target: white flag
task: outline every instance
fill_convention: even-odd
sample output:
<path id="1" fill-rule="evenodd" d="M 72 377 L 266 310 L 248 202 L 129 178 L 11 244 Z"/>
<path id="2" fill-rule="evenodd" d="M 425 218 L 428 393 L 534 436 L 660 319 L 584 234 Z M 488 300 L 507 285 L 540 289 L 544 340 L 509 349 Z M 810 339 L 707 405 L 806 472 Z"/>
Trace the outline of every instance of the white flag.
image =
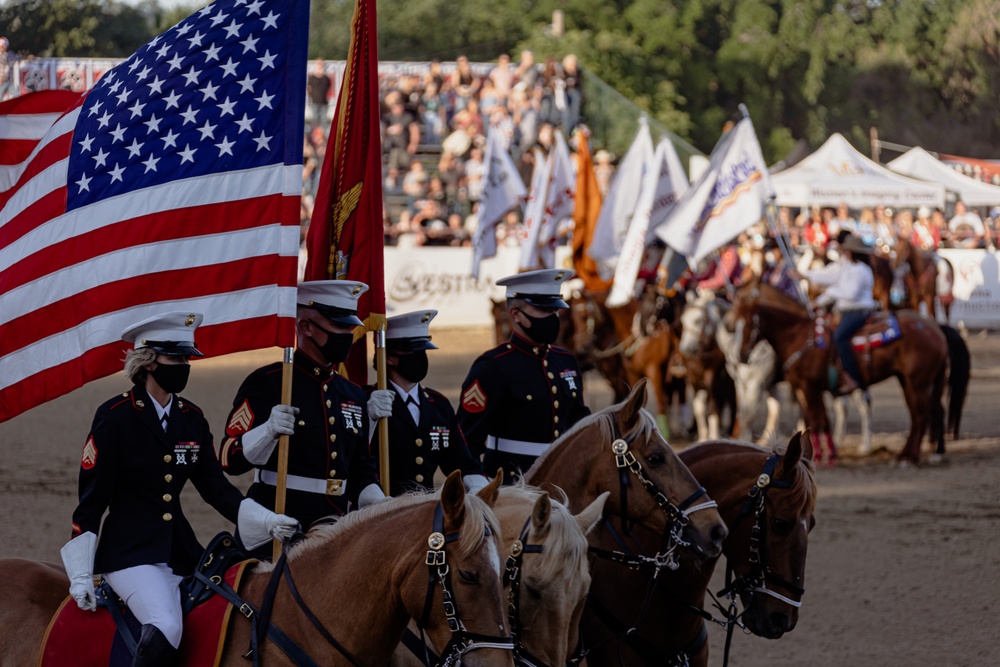
<path id="1" fill-rule="evenodd" d="M 530 191 L 525 211 L 524 222 L 526 233 L 526 238 L 522 240 L 519 268 L 523 270 L 532 270 L 540 268 L 539 247 L 541 235 L 541 230 L 548 198 L 547 194 L 554 154 L 554 150 L 547 158 L 537 147 L 534 151 L 535 159 Z"/>
<path id="2" fill-rule="evenodd" d="M 517 171 L 510 155 L 504 147 L 496 130 L 491 126 L 488 132 L 485 159 L 486 166 L 485 181 L 478 208 L 478 225 L 473 238 L 473 259 L 472 276 L 478 279 L 481 260 L 494 257 L 497 255 L 496 226 L 510 210 L 520 205 L 527 195 L 525 187 Z"/>
<path id="3" fill-rule="evenodd" d="M 613 287 L 607 301 L 609 307 L 623 306 L 632 300 L 634 287 L 647 245 L 653 240 L 656 230 L 667 218 L 672 208 L 688 188 L 688 183 L 679 159 L 671 141 L 664 137 L 658 145 L 650 166 L 644 176 L 635 212 L 623 243 L 615 271 Z"/>
<path id="4" fill-rule="evenodd" d="M 539 242 L 540 262 L 542 268 L 555 268 L 555 247 L 558 235 L 559 223 L 573 215 L 576 192 L 576 176 L 567 144 L 561 132 L 556 129 L 554 147 L 551 157 L 551 168 L 544 215 L 541 226 Z"/>
<path id="5" fill-rule="evenodd" d="M 760 220 L 767 202 L 774 197 L 774 191 L 751 120 L 747 117 L 739 121 L 717 144 L 711 155 L 709 167 L 696 184 L 689 188 L 657 232 L 658 236 L 678 252 L 686 256 L 692 266 Z"/>
<path id="6" fill-rule="evenodd" d="M 608 281 L 613 276 L 620 251 L 637 204 L 644 173 L 653 156 L 654 151 L 652 141 L 646 120 L 642 117 L 636 138 L 617 169 L 610 190 L 605 198 L 597 221 L 593 238 L 586 252 L 595 260 L 602 278 Z"/>

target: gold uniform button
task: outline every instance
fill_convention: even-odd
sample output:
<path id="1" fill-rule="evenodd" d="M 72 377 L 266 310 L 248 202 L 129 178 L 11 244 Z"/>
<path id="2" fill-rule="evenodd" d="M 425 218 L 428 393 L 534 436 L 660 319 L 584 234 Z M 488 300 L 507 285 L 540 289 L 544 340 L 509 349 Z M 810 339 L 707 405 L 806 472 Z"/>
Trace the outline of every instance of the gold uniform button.
<path id="1" fill-rule="evenodd" d="M 556 394 L 558 390 L 557 391 L 557 387 L 553 386 L 551 389 L 551 392 L 554 394 Z"/>
<path id="2" fill-rule="evenodd" d="M 543 363 L 543 367 L 548 367 L 549 364 L 547 360 L 544 360 Z"/>
<path id="3" fill-rule="evenodd" d="M 559 418 L 558 416 L 554 416 L 554 423 L 558 423 L 559 422 Z"/>
<path id="4" fill-rule="evenodd" d="M 573 390 L 572 395 L 574 398 L 577 397 L 577 393 L 578 392 L 574 391 Z"/>
<path id="5" fill-rule="evenodd" d="M 553 407 L 557 409 L 559 408 L 559 402 L 558 400 L 554 400 L 553 403 Z"/>
<path id="6" fill-rule="evenodd" d="M 172 482 L 173 477 L 172 476 L 171 474 L 166 474 L 164 477 L 164 481 L 168 483 Z"/>
<path id="7" fill-rule="evenodd" d="M 328 385 L 326 384 L 323 385 L 323 390 L 324 392 L 328 391 Z"/>
<path id="8" fill-rule="evenodd" d="M 168 522 L 172 520 L 172 514 L 168 513 L 164 513 L 162 517 L 162 519 L 166 522 Z"/>
<path id="9" fill-rule="evenodd" d="M 327 400 L 326 403 L 325 402 L 327 408 L 329 408 L 332 406 L 332 402 L 331 400 Z"/>
<path id="10" fill-rule="evenodd" d="M 532 399 L 532 394 L 531 396 L 530 394 L 526 396 L 526 400 L 531 401 Z"/>
<path id="11" fill-rule="evenodd" d="M 331 453 L 331 459 L 334 460 L 337 458 L 338 454 L 339 453 L 335 451 Z"/>
<path id="12" fill-rule="evenodd" d="M 172 498 L 172 494 L 164 494 L 162 498 L 164 502 L 171 502 Z"/>
<path id="13" fill-rule="evenodd" d="M 122 397 L 128 397 L 128 392 L 126 392 L 122 394 Z"/>
<path id="14" fill-rule="evenodd" d="M 539 352 L 539 348 L 536 347 L 532 348 L 533 352 L 533 353 L 537 355 Z"/>
<path id="15" fill-rule="evenodd" d="M 165 463 L 170 463 L 172 460 L 172 456 L 168 454 L 166 455 L 164 455 L 163 459 Z"/>
<path id="16" fill-rule="evenodd" d="M 298 426 L 305 426 L 305 422 L 302 420 L 300 420 L 297 422 Z"/>
<path id="17" fill-rule="evenodd" d="M 554 431 L 554 437 L 558 438 L 559 434 L 559 430 L 557 429 L 555 430 Z"/>
<path id="18" fill-rule="evenodd" d="M 336 470 L 332 469 L 331 469 L 329 473 L 329 477 L 333 478 L 336 477 Z"/>
<path id="19" fill-rule="evenodd" d="M 328 422 L 330 425 L 334 425 L 336 421 L 335 417 L 331 416 L 330 418 L 329 416 Z"/>
<path id="20" fill-rule="evenodd" d="M 421 474 L 417 474 L 414 479 L 418 483 L 422 483 L 424 480 L 424 476 Z"/>
<path id="21" fill-rule="evenodd" d="M 554 379 L 554 375 L 552 372 L 548 372 L 547 375 L 548 378 L 550 379 Z"/>
<path id="22" fill-rule="evenodd" d="M 337 435 L 335 434 L 331 434 L 330 437 L 330 441 L 331 443 L 336 441 L 337 437 Z"/>
<path id="23" fill-rule="evenodd" d="M 418 465 L 422 465 L 424 462 L 424 458 L 419 456 L 415 458 L 415 463 Z"/>
<path id="24" fill-rule="evenodd" d="M 421 438 L 417 438 L 414 442 L 415 446 L 420 447 L 423 445 L 423 442 Z"/>

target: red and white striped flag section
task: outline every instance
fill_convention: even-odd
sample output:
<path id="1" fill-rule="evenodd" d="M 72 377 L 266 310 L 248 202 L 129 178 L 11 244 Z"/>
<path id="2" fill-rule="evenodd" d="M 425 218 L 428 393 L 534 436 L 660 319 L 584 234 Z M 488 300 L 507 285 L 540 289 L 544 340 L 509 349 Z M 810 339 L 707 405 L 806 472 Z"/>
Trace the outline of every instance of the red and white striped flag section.
<path id="1" fill-rule="evenodd" d="M 158 312 L 182 309 L 205 313 L 198 335 L 199 347 L 210 355 L 294 343 L 294 326 L 309 0 L 218 0 L 157 37 L 104 76 L 79 104 L 54 123 L 23 166 L 14 184 L 0 198 L 0 422 L 119 369 L 127 346 L 119 337 L 126 326 Z"/>
<path id="2" fill-rule="evenodd" d="M 775 197 L 768 170 L 750 118 L 745 116 L 720 138 L 710 157 L 709 167 L 697 182 L 686 191 L 657 232 L 658 236 L 677 252 L 687 257 L 693 267 L 712 252 L 730 241 L 746 229 L 760 221 L 768 201 Z"/>
<path id="3" fill-rule="evenodd" d="M 6 192 L 15 184 L 33 150 L 48 130 L 62 114 L 80 101 L 81 95 L 69 91 L 56 90 L 37 92 L 13 98 L 0 104 L 0 193 Z"/>
<path id="4" fill-rule="evenodd" d="M 616 267 L 613 286 L 606 302 L 607 307 L 623 306 L 635 298 L 634 288 L 646 248 L 655 236 L 655 231 L 667 218 L 670 211 L 689 185 L 682 166 L 671 141 L 665 136 L 657 146 L 649 168 L 644 175 L 635 212 L 623 243 Z"/>
<path id="5" fill-rule="evenodd" d="M 496 226 L 508 212 L 521 204 L 527 196 L 527 191 L 510 155 L 503 146 L 497 130 L 491 126 L 488 131 L 485 155 L 486 173 L 484 178 L 485 182 L 477 211 L 478 223 L 473 240 L 473 262 L 471 275 L 478 279 L 482 260 L 495 257 L 497 252 Z"/>

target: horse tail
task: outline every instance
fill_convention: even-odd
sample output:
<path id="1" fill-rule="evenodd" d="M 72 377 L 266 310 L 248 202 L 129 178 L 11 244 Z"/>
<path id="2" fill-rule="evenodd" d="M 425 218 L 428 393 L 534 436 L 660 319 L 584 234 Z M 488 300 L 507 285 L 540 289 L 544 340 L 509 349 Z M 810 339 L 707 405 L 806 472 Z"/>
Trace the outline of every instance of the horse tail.
<path id="1" fill-rule="evenodd" d="M 956 440 L 959 436 L 961 416 L 966 398 L 970 376 L 971 358 L 970 353 L 965 341 L 956 329 L 948 325 L 940 325 L 948 343 L 950 364 L 948 379 L 949 400 L 948 411 L 948 429 Z"/>

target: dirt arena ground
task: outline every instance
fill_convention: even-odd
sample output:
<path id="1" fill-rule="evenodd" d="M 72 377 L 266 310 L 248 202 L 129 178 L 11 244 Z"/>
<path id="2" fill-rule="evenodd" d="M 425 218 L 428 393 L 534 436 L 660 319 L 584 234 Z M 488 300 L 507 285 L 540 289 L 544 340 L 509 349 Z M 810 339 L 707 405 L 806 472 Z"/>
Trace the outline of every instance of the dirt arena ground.
<path id="1" fill-rule="evenodd" d="M 845 665 L 1000 665 L 1000 445 L 1000 336 L 971 336 L 973 379 L 963 421 L 962 440 L 948 443 L 949 454 L 944 465 L 901 470 L 888 467 L 887 460 L 901 448 L 908 422 L 899 386 L 892 380 L 874 391 L 876 455 L 862 460 L 851 454 L 859 438 L 851 435 L 842 446 L 842 465 L 818 471 L 818 524 L 811 537 L 806 575 L 806 594 L 796 630 L 779 641 L 735 636 L 731 664 L 735 667 L 786 665 L 840 666 Z M 70 535 L 70 517 L 76 502 L 79 457 L 95 408 L 105 399 L 127 387 L 123 377 L 105 378 L 0 425 L 0 556 L 58 561 L 58 549 Z M 281 358 L 277 349 L 196 362 L 187 396 L 204 409 L 216 433 L 221 432 L 235 389 L 251 369 Z M 476 354 L 490 345 L 490 331 L 437 332 L 435 339 L 443 349 L 433 353 L 428 382 L 456 401 L 462 380 Z M 193 488 L 184 497 L 186 510 L 203 541 L 228 525 L 201 502 Z M 588 402 L 597 409 L 610 403 L 610 393 L 598 378 L 588 378 Z M 713 665 L 721 664 L 723 631 L 712 628 Z M 786 409 L 782 421 L 783 432 L 790 433 L 797 415 Z M 853 414 L 848 433 L 858 433 L 857 418 Z"/>

